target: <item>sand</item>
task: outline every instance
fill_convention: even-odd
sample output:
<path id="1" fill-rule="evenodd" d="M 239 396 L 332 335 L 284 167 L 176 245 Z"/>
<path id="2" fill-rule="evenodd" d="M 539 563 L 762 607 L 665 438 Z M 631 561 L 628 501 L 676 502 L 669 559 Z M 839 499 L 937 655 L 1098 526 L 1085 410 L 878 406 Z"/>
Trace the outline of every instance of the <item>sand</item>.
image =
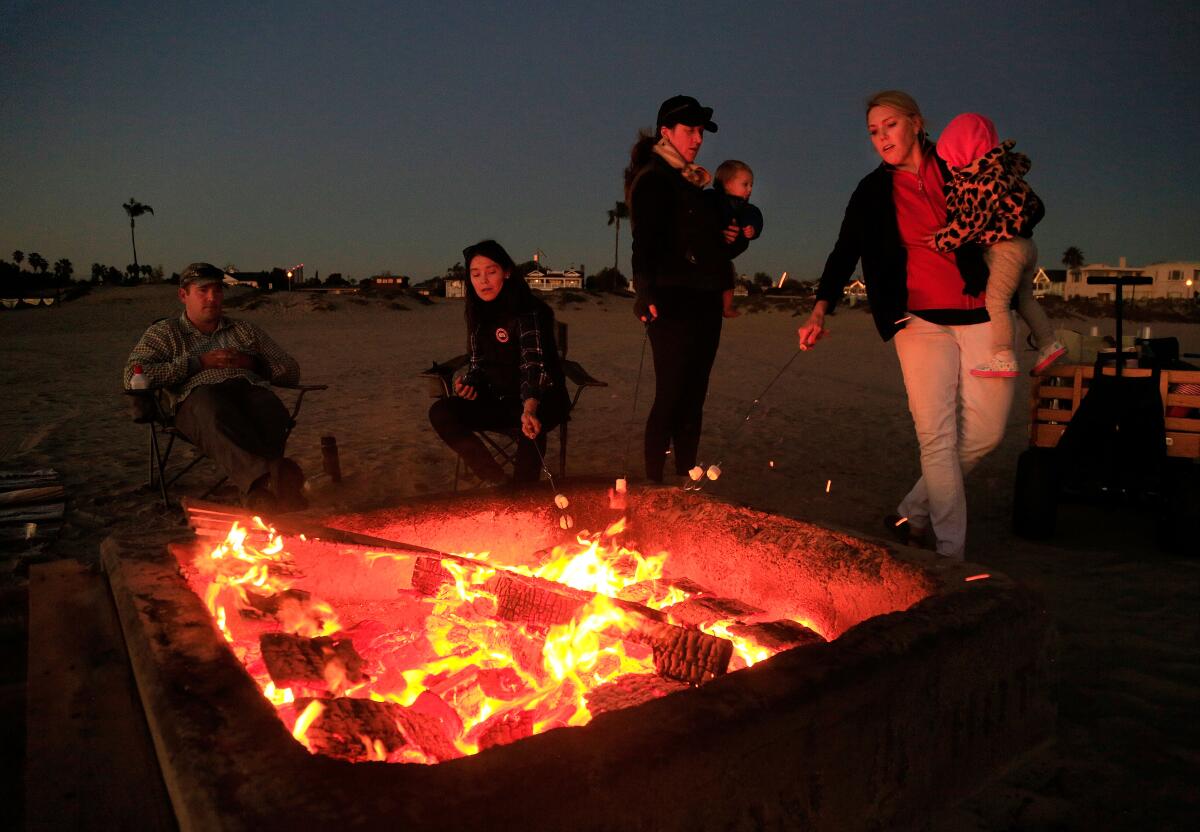
<path id="1" fill-rule="evenodd" d="M 967 558 L 1023 581 L 1041 591 L 1061 633 L 1058 737 L 940 821 L 939 830 L 1186 828 L 1198 812 L 1200 665 L 1200 559 L 1161 554 L 1153 545 L 1153 517 L 1132 508 L 1065 507 L 1055 540 L 1037 544 L 1015 537 L 1009 529 L 1015 460 L 1027 441 L 1027 377 L 1020 380 L 1005 442 L 967 479 L 971 514 Z M 721 462 L 724 474 L 710 490 L 759 508 L 873 536 L 919 473 L 916 446 L 894 350 L 880 341 L 863 309 L 843 309 L 829 321 L 832 338 L 796 358 L 743 428 L 737 430 L 752 400 L 795 353 L 794 331 L 802 319 L 781 308 L 727 321 L 710 388 L 701 456 L 704 463 Z M 434 437 L 425 415 L 431 400 L 420 370 L 463 351 L 462 302 L 438 299 L 432 305 L 345 296 L 315 298 L 294 293 L 234 314 L 264 326 L 301 363 L 303 380 L 332 386 L 308 397 L 288 449 L 310 475 L 312 513 L 365 509 L 451 488 L 455 459 Z M 103 289 L 61 307 L 0 313 L 0 469 L 57 468 L 71 494 L 66 525 L 51 554 L 95 562 L 100 539 L 117 523 L 171 524 L 145 487 L 146 429 L 130 422 L 120 384 L 122 365 L 143 329 L 156 318 L 178 312 L 173 286 Z M 640 435 L 653 390 L 649 355 L 634 420 L 629 419 L 643 338 L 628 299 L 606 296 L 554 306 L 570 327 L 570 355 L 610 387 L 586 390 L 572 425 L 568 470 L 571 475 L 640 476 Z M 345 480 L 336 486 L 322 474 L 319 439 L 336 435 Z M 1186 351 L 1200 351 L 1200 324 L 1154 324 L 1155 336 L 1178 335 Z M 216 478 L 206 462 L 181 483 L 183 493 L 197 494 Z M 1094 322 L 1111 333 L 1112 321 L 1073 321 L 1071 327 L 1085 331 Z"/>

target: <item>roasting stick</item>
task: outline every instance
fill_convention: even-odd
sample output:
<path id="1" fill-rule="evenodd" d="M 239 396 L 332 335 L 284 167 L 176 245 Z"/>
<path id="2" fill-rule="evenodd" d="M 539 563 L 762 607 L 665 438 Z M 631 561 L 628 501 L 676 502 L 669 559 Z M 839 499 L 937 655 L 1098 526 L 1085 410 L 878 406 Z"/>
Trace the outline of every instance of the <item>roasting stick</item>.
<path id="1" fill-rule="evenodd" d="M 798 349 L 788 360 L 764 388 L 758 396 L 754 398 L 744 418 L 722 442 L 721 449 L 717 463 L 708 467 L 707 475 L 710 480 L 715 480 L 720 476 L 722 461 L 725 449 L 750 419 L 761 400 L 773 386 L 784 374 L 803 350 Z M 700 476 L 695 473 L 699 466 L 690 473 L 693 480 L 699 480 Z"/>
<path id="2" fill-rule="evenodd" d="M 573 517 L 564 511 L 569 505 L 569 500 L 566 495 L 558 491 L 553 475 L 549 469 L 542 451 L 536 440 L 532 440 L 541 462 L 542 470 L 548 478 L 552 489 L 555 493 L 554 504 L 562 513 L 559 518 L 559 527 L 565 530 L 572 528 L 574 524 Z"/>
<path id="3" fill-rule="evenodd" d="M 455 555 L 426 547 L 311 523 L 284 517 L 265 521 L 279 533 L 295 537 L 302 535 L 306 538 L 333 543 L 344 543 L 380 549 L 395 553 L 421 555 L 464 560 Z M 226 505 L 185 497 L 181 501 L 191 527 L 199 537 L 226 537 L 232 522 L 236 521 L 251 530 L 256 530 L 255 513 Z"/>
<path id="4" fill-rule="evenodd" d="M 626 440 L 622 462 L 622 475 L 615 483 L 615 492 L 620 495 L 627 492 L 628 472 L 628 459 L 633 429 L 643 370 L 649 331 L 648 325 L 646 325 L 643 338 L 630 415 L 626 431 Z"/>

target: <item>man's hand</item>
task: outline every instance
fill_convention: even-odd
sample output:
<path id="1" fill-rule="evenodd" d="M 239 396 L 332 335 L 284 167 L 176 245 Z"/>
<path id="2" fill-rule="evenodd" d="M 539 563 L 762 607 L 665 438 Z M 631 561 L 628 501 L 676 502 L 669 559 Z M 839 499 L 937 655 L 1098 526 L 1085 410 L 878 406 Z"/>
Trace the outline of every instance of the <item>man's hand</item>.
<path id="1" fill-rule="evenodd" d="M 200 364 L 203 369 L 241 369 L 253 371 L 257 369 L 257 362 L 253 356 L 234 349 L 216 349 L 203 354 L 200 358 Z"/>
<path id="2" fill-rule="evenodd" d="M 465 384 L 461 377 L 454 379 L 454 387 L 457 396 L 467 400 L 473 400 L 477 398 L 478 392 L 473 386 Z"/>

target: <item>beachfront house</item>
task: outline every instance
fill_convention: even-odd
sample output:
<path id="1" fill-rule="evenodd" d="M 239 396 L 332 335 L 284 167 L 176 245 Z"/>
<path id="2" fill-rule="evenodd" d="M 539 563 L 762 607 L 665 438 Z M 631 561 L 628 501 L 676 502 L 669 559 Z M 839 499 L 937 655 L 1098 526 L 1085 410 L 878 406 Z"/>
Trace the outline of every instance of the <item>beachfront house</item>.
<path id="1" fill-rule="evenodd" d="M 448 298 L 465 298 L 465 279 L 461 277 L 448 277 L 443 280 L 444 295 Z"/>
<path id="2" fill-rule="evenodd" d="M 1062 297 L 1067 278 L 1067 273 L 1065 269 L 1048 269 L 1039 267 L 1033 279 L 1033 294 L 1036 299 L 1050 295 Z"/>
<path id="3" fill-rule="evenodd" d="M 583 289 L 584 275 L 571 267 L 564 271 L 535 269 L 526 275 L 526 281 L 531 288 L 537 291 L 548 292 L 557 289 Z"/>
<path id="4" fill-rule="evenodd" d="M 376 287 L 399 288 L 407 288 L 411 280 L 406 276 L 399 276 L 388 274 L 383 274 L 369 278 L 372 285 Z"/>
<path id="5" fill-rule="evenodd" d="M 844 288 L 844 296 L 852 301 L 865 300 L 867 295 L 865 282 L 856 275 L 853 280 Z"/>
<path id="6" fill-rule="evenodd" d="M 1088 284 L 1088 277 L 1094 276 L 1105 277 L 1145 275 L 1153 278 L 1153 284 L 1146 286 L 1129 286 L 1124 291 L 1124 297 L 1129 300 L 1157 298 L 1194 298 L 1200 286 L 1200 261 L 1159 261 L 1143 267 L 1130 266 L 1125 257 L 1120 257 L 1117 266 L 1105 264 L 1090 264 L 1077 269 L 1068 269 L 1064 292 L 1064 298 L 1080 297 L 1111 301 L 1116 296 L 1112 284 Z"/>

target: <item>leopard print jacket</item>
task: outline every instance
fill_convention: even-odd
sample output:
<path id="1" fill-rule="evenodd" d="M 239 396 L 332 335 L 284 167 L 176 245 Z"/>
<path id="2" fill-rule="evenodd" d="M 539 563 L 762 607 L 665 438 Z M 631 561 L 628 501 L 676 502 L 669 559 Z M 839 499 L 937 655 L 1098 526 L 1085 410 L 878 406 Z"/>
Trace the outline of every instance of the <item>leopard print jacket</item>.
<path id="1" fill-rule="evenodd" d="M 934 234 L 935 247 L 940 251 L 949 252 L 968 242 L 986 246 L 1019 236 L 1026 228 L 1030 219 L 1040 213 L 1040 200 L 1023 178 L 1032 165 L 1025 154 L 1011 152 L 1016 142 L 1007 140 L 968 166 L 952 169 L 952 179 L 946 201 L 948 225 Z"/>

